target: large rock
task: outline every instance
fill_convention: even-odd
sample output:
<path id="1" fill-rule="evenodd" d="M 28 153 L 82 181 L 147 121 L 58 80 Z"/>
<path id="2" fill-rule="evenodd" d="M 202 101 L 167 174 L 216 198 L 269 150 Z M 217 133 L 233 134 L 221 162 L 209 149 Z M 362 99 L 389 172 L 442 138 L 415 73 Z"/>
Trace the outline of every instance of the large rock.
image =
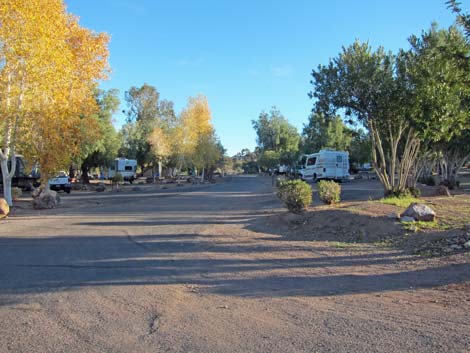
<path id="1" fill-rule="evenodd" d="M 52 190 L 43 190 L 39 192 L 38 192 L 36 197 L 33 198 L 33 207 L 36 209 L 49 209 L 56 208 L 60 202 L 60 198 L 56 192 Z"/>
<path id="2" fill-rule="evenodd" d="M 10 211 L 10 208 L 7 202 L 4 198 L 0 198 L 0 218 L 4 218 L 7 217 Z"/>
<path id="3" fill-rule="evenodd" d="M 424 204 L 416 203 L 412 203 L 401 215 L 401 217 L 411 217 L 417 221 L 422 221 L 431 222 L 435 220 L 436 214 L 430 207 Z"/>

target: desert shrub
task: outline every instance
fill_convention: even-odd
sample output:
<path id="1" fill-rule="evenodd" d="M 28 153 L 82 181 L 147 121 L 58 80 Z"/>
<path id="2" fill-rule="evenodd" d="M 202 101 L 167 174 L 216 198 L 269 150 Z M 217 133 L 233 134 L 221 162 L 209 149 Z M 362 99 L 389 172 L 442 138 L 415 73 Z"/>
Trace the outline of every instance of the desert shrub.
<path id="1" fill-rule="evenodd" d="M 318 188 L 319 196 L 322 201 L 327 204 L 334 204 L 340 201 L 341 190 L 341 186 L 337 183 L 333 181 L 324 181 L 322 180 L 317 184 Z"/>
<path id="2" fill-rule="evenodd" d="M 413 197 L 418 198 L 421 196 L 421 190 L 419 188 L 415 187 L 410 187 L 408 190 L 409 194 Z"/>
<path id="3" fill-rule="evenodd" d="M 122 183 L 124 181 L 123 176 L 119 173 L 117 173 L 112 179 L 113 183 L 115 184 Z"/>
<path id="4" fill-rule="evenodd" d="M 300 213 L 304 210 L 311 204 L 312 200 L 312 191 L 311 186 L 307 183 L 301 180 L 284 180 L 279 183 L 277 195 L 283 202 L 286 207 L 290 212 L 295 213 Z"/>
<path id="5" fill-rule="evenodd" d="M 22 190 L 18 187 L 13 187 L 11 188 L 12 196 L 13 200 L 16 200 L 22 196 Z"/>

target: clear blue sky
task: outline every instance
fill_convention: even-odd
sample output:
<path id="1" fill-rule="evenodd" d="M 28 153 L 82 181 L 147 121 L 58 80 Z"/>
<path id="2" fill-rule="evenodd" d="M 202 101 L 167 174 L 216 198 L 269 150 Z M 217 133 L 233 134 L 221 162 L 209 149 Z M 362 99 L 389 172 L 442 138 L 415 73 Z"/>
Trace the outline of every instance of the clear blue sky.
<path id="1" fill-rule="evenodd" d="M 146 83 L 156 86 L 162 97 L 173 101 L 178 112 L 185 106 L 188 97 L 201 93 L 207 96 L 212 110 L 214 126 L 230 156 L 246 147 L 254 150 L 256 137 L 251 125 L 251 120 L 257 118 L 260 112 L 276 105 L 291 123 L 301 130 L 308 117 L 312 104 L 307 95 L 311 87 L 309 83 L 311 70 L 339 53 L 341 47 L 351 44 L 356 38 L 370 43 L 374 47 L 381 45 L 390 51 L 407 46 L 407 37 L 428 28 L 433 20 L 444 26 L 449 26 L 455 18 L 446 8 L 444 0 L 263 0 L 170 0 L 65 0 L 70 13 L 80 16 L 82 25 L 96 31 L 105 31 L 111 35 L 110 60 L 113 71 L 110 80 L 102 84 L 102 89 L 119 88 L 122 100 L 128 88 Z M 116 127 L 123 123 L 123 115 L 116 115 Z M 468 1 L 462 1 L 464 10 L 469 10 Z"/>

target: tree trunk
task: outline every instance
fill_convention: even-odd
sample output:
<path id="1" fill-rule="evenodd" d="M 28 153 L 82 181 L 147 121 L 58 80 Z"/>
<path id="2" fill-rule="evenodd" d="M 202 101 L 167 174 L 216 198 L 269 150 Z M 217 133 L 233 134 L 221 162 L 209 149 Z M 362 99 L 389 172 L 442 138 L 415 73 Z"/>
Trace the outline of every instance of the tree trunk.
<path id="1" fill-rule="evenodd" d="M 89 178 L 88 174 L 89 170 L 87 166 L 86 165 L 82 165 L 81 170 L 82 171 L 81 180 L 82 184 L 89 184 Z"/>
<path id="2" fill-rule="evenodd" d="M 13 205 L 12 198 L 12 178 L 8 169 L 8 161 L 9 160 L 1 158 L 0 163 L 2 171 L 3 187 L 3 191 L 4 197 L 10 207 Z"/>

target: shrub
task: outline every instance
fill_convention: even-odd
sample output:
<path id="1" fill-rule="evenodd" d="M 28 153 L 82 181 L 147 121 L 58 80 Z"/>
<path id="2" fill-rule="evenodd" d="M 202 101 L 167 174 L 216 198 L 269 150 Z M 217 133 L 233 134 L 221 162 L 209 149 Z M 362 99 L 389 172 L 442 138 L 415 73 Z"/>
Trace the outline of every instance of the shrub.
<path id="1" fill-rule="evenodd" d="M 117 173 L 112 179 L 113 183 L 118 184 L 118 183 L 122 183 L 124 181 L 123 176 L 119 173 Z"/>
<path id="2" fill-rule="evenodd" d="M 317 183 L 318 187 L 319 196 L 322 201 L 327 204 L 334 204 L 340 201 L 341 190 L 341 186 L 337 183 L 333 181 L 325 181 L 321 180 L 318 184 Z"/>
<path id="3" fill-rule="evenodd" d="M 280 182 L 279 185 L 277 195 L 284 203 L 286 207 L 290 212 L 295 213 L 300 213 L 304 210 L 311 204 L 312 200 L 312 191 L 311 186 L 307 183 L 301 180 L 286 180 Z"/>
<path id="4" fill-rule="evenodd" d="M 11 188 L 12 196 L 13 200 L 17 200 L 18 198 L 22 196 L 22 190 L 18 187 L 13 187 Z"/>
<path id="5" fill-rule="evenodd" d="M 411 196 L 417 198 L 419 198 L 421 195 L 421 190 L 419 188 L 415 187 L 410 187 L 408 190 Z"/>

